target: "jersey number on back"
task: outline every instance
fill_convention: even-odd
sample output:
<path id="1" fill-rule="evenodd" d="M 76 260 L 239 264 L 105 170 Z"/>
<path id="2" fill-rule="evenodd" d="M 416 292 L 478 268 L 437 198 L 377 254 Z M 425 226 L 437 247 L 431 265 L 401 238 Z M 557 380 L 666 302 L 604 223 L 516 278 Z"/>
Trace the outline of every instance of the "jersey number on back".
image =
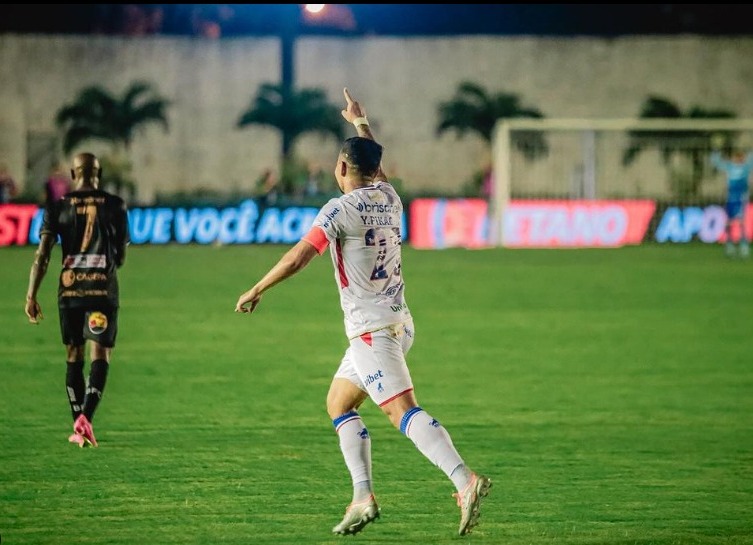
<path id="1" fill-rule="evenodd" d="M 81 253 L 85 253 L 91 241 L 94 228 L 94 224 L 97 214 L 97 206 L 89 204 L 91 205 L 79 206 L 76 210 L 77 214 L 81 214 L 86 216 L 86 222 L 80 250 Z"/>
<path id="2" fill-rule="evenodd" d="M 374 267 L 371 274 L 370 280 L 377 280 L 389 278 L 385 266 L 385 262 L 387 255 L 388 245 L 401 245 L 400 228 L 383 229 L 379 228 L 368 229 L 365 235 L 365 246 L 378 246 L 378 251 Z"/>

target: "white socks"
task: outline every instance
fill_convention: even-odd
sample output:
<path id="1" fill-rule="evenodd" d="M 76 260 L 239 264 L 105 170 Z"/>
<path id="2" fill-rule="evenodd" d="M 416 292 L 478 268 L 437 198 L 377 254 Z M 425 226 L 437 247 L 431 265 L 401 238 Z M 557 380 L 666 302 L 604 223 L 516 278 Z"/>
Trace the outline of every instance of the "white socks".
<path id="1" fill-rule="evenodd" d="M 365 499 L 372 493 L 371 439 L 359 414 L 354 410 L 333 420 L 333 424 L 338 435 L 340 448 L 352 479 L 354 489 L 353 500 L 355 502 Z"/>
<path id="2" fill-rule="evenodd" d="M 456 450 L 448 433 L 442 425 L 419 407 L 414 407 L 403 416 L 400 429 L 414 444 L 421 453 L 448 476 L 458 491 L 464 490 L 471 478 L 472 473 Z M 353 483 L 353 502 L 364 500 L 373 493 L 372 480 L 371 439 L 359 414 L 354 410 L 333 420 L 333 424 L 338 435 L 340 448 Z"/>
<path id="3" fill-rule="evenodd" d="M 456 450 L 448 433 L 442 425 L 419 407 L 415 407 L 405 413 L 401 421 L 400 430 L 409 437 L 421 453 L 444 472 L 453 482 L 457 490 L 462 490 L 470 479 L 470 472 L 466 467 L 462 459 Z"/>

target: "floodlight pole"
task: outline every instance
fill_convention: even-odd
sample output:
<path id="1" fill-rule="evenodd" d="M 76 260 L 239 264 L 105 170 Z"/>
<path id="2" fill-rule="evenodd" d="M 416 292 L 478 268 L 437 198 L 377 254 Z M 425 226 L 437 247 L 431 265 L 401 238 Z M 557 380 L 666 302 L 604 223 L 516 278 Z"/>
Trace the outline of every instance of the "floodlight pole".
<path id="1" fill-rule="evenodd" d="M 281 35 L 281 81 L 283 89 L 287 91 L 292 90 L 294 83 L 294 64 L 295 30 L 290 24 L 286 24 Z"/>
<path id="2" fill-rule="evenodd" d="M 281 43 L 281 85 L 284 99 L 288 97 L 293 93 L 295 78 L 295 62 L 294 55 L 296 37 L 298 30 L 300 13 L 298 4 L 287 4 L 288 8 L 284 14 L 280 35 Z M 291 148 L 291 140 L 290 136 L 283 130 L 282 139 L 282 156 L 286 158 Z"/>

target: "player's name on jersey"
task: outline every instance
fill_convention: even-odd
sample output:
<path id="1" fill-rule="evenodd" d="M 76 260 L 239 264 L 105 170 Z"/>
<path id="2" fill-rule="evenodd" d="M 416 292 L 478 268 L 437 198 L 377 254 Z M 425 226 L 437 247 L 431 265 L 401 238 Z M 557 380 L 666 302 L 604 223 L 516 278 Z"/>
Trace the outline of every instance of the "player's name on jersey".
<path id="1" fill-rule="evenodd" d="M 373 216 L 367 216 L 361 215 L 360 217 L 364 225 L 371 226 L 393 226 L 393 220 L 392 216 L 387 215 Z"/>

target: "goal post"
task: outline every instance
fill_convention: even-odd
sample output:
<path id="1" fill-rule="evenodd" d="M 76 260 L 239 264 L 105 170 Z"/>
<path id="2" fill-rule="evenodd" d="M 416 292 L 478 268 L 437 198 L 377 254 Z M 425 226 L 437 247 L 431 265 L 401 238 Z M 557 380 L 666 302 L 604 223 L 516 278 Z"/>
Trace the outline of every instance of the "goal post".
<path id="1" fill-rule="evenodd" d="M 723 175 L 712 168 L 710 161 L 713 142 L 727 152 L 733 148 L 753 149 L 753 119 L 652 118 L 648 119 L 517 118 L 497 121 L 492 141 L 492 158 L 493 178 L 489 206 L 489 243 L 498 246 L 505 246 L 506 214 L 512 203 L 522 200 L 597 202 L 645 199 L 682 206 L 690 206 L 710 202 L 724 203 L 727 183 Z"/>

